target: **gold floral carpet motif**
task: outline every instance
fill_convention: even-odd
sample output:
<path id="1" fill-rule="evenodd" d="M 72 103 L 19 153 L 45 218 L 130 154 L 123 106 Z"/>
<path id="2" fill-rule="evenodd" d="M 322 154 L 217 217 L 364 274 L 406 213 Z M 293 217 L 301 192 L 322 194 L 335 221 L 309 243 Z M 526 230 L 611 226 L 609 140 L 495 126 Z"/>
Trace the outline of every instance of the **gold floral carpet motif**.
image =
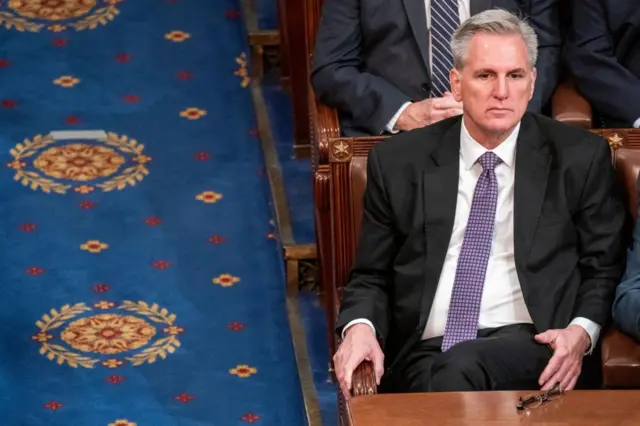
<path id="1" fill-rule="evenodd" d="M 52 309 L 36 322 L 38 330 L 31 338 L 40 344 L 40 354 L 60 365 L 66 364 L 71 367 L 93 368 L 97 366 L 113 369 L 127 363 L 136 366 L 146 363 L 152 364 L 159 359 L 164 359 L 181 345 L 178 336 L 185 330 L 175 324 L 176 316 L 155 304 L 150 305 L 142 301 L 135 302 L 125 301 L 118 305 L 109 301 L 99 301 L 90 306 L 80 302 L 72 306 L 65 305 L 58 309 Z M 135 351 L 144 347 L 142 351 Z"/>
<path id="2" fill-rule="evenodd" d="M 0 11 L 0 26 L 4 26 L 8 30 L 35 32 L 46 30 L 53 32 L 60 32 L 70 29 L 78 31 L 87 30 L 93 30 L 114 20 L 119 13 L 119 3 L 123 0 L 6 0 Z"/>
<path id="3" fill-rule="evenodd" d="M 9 152 L 14 159 L 5 165 L 16 172 L 13 179 L 34 190 L 40 190 L 46 193 L 66 194 L 69 190 L 85 194 L 98 189 L 104 191 L 120 190 L 135 185 L 149 173 L 148 166 L 152 158 L 143 154 L 144 145 L 124 135 L 109 133 L 105 142 L 95 141 L 88 142 L 66 141 L 57 141 L 51 136 L 37 135 L 31 139 L 26 139 L 12 148 Z"/>

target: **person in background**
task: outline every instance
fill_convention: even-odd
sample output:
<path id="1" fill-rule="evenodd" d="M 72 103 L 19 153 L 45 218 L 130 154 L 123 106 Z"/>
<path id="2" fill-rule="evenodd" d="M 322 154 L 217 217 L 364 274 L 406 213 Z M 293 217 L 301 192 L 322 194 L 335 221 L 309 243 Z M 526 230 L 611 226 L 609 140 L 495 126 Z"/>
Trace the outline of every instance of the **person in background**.
<path id="1" fill-rule="evenodd" d="M 501 8 L 527 17 L 538 34 L 539 46 L 537 87 L 528 109 L 537 113 L 548 103 L 557 84 L 561 55 L 561 36 L 558 14 L 559 0 L 405 0 L 401 1 L 363 0 L 325 0 L 316 41 L 311 81 L 314 91 L 321 102 L 338 110 L 342 133 L 349 136 L 379 135 L 411 130 L 462 113 L 462 105 L 451 95 L 448 77 L 453 58 L 449 43 L 453 32 L 458 25 L 470 17 L 490 8 Z"/>
<path id="2" fill-rule="evenodd" d="M 572 18 L 573 24 L 568 34 L 564 51 L 565 61 L 575 81 L 578 90 L 591 105 L 594 112 L 594 127 L 607 128 L 621 128 L 640 127 L 640 6 L 637 1 L 614 0 L 574 0 L 572 4 Z"/>
<path id="3" fill-rule="evenodd" d="M 624 276 L 616 291 L 613 308 L 613 315 L 614 325 L 626 334 L 640 341 L 640 205 L 639 207 L 633 237 L 632 245 L 627 252 L 626 263 L 626 268 Z"/>

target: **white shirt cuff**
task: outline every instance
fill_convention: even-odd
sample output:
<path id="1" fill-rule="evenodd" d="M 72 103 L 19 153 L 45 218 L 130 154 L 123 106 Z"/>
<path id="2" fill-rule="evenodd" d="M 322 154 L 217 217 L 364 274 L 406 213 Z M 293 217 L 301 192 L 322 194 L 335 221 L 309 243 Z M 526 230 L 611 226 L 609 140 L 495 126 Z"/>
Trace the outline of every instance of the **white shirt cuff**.
<path id="1" fill-rule="evenodd" d="M 370 326 L 372 329 L 375 336 L 376 333 L 375 328 L 372 323 L 372 322 L 366 319 L 357 319 L 350 321 L 343 329 L 341 338 L 344 340 L 345 333 L 348 328 L 354 325 L 359 324 L 366 324 Z"/>
<path id="2" fill-rule="evenodd" d="M 576 317 L 569 325 L 577 325 L 581 327 L 586 331 L 589 336 L 591 340 L 591 345 L 585 353 L 585 355 L 590 355 L 595 347 L 597 343 L 600 334 L 601 328 L 598 324 L 586 318 L 582 317 Z"/>
<path id="3" fill-rule="evenodd" d="M 633 123 L 633 127 L 635 128 L 639 128 L 640 126 L 640 118 L 639 118 Z"/>
<path id="4" fill-rule="evenodd" d="M 400 131 L 395 129 L 394 128 L 394 127 L 397 121 L 400 116 L 409 105 L 411 105 L 411 102 L 405 102 L 407 103 L 403 104 L 400 108 L 387 124 L 385 128 L 389 133 L 394 134 L 398 133 Z"/>

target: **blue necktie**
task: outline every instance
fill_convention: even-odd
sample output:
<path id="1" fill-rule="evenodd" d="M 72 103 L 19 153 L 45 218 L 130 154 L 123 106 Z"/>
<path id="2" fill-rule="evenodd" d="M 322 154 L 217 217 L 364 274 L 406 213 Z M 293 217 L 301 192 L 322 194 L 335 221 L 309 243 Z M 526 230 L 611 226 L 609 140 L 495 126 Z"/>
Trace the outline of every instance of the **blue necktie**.
<path id="1" fill-rule="evenodd" d="M 460 24 L 458 8 L 458 0 L 431 0 L 430 5 L 430 13 L 432 61 L 432 86 L 431 93 L 433 97 L 441 97 L 446 91 L 450 91 L 449 73 L 453 66 L 453 59 L 450 46 L 450 41 L 453 34 Z"/>

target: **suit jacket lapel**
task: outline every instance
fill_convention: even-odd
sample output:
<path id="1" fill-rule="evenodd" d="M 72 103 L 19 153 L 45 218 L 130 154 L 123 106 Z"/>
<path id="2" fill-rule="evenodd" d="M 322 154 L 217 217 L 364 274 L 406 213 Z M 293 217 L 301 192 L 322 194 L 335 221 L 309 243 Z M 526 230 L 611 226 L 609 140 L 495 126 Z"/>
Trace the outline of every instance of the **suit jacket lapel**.
<path id="1" fill-rule="evenodd" d="M 492 0 L 470 0 L 470 13 L 472 16 L 481 12 L 492 8 Z"/>
<path id="2" fill-rule="evenodd" d="M 425 0 L 403 0 L 408 19 L 425 65 L 429 72 L 429 40 L 426 19 Z"/>
<path id="3" fill-rule="evenodd" d="M 514 199 L 514 250 L 516 264 L 519 271 L 525 266 L 534 238 L 545 195 L 551 160 L 549 149 L 533 118 L 526 113 L 522 120 L 517 145 L 515 168 Z M 519 274 L 521 281 L 525 278 Z"/>
<path id="4" fill-rule="evenodd" d="M 459 175 L 459 159 L 461 118 L 443 136 L 441 142 L 431 154 L 429 163 L 423 174 L 423 200 L 425 243 L 425 285 L 421 305 L 421 311 L 419 325 L 419 330 L 423 330 L 429 315 L 452 233 L 456 209 Z"/>

